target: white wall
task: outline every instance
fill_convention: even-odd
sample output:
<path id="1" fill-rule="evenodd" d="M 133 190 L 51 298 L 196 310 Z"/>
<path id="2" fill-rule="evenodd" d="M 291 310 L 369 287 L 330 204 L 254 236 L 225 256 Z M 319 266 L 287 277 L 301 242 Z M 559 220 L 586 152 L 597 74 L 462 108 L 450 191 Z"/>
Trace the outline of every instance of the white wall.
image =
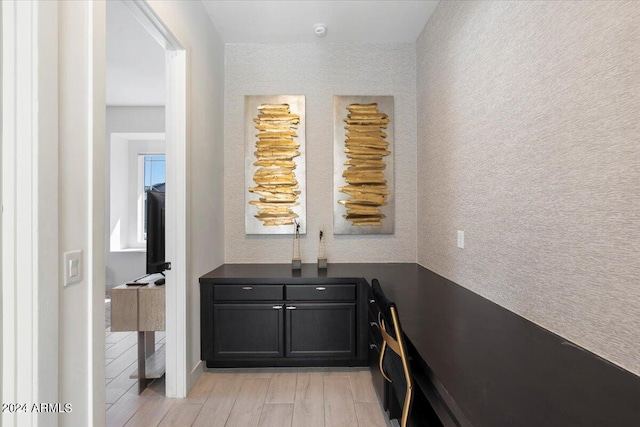
<path id="1" fill-rule="evenodd" d="M 640 2 L 441 2 L 429 20 L 417 44 L 418 82 L 418 179 L 419 233 L 418 260 L 421 264 L 609 360 L 640 375 L 640 144 L 640 90 Z M 465 250 L 456 249 L 456 230 L 466 230 Z"/>
<path id="2" fill-rule="evenodd" d="M 162 133 L 165 129 L 165 107 L 125 107 L 111 106 L 106 109 L 106 135 L 107 153 L 111 153 L 111 133 Z M 112 228 L 111 209 L 112 205 L 111 196 L 112 167 L 110 155 L 106 160 L 106 169 L 109 175 L 107 179 L 107 193 L 106 211 L 108 228 L 106 232 L 107 251 L 106 262 L 106 286 L 118 285 L 141 276 L 145 274 L 146 258 L 146 252 L 122 252 L 112 251 L 109 244 Z M 121 172 L 117 175 L 121 177 L 127 175 Z"/>
<path id="3" fill-rule="evenodd" d="M 165 1 L 151 0 L 150 5 L 187 50 L 187 77 L 188 81 L 187 118 L 187 262 L 188 281 L 186 285 L 187 311 L 186 327 L 187 331 L 187 369 L 192 373 L 188 389 L 201 373 L 200 362 L 200 303 L 198 278 L 224 262 L 224 219 L 222 202 L 224 170 L 223 155 L 224 61 L 224 46 L 201 2 Z"/>
<path id="4" fill-rule="evenodd" d="M 89 209 L 88 190 L 88 147 L 89 131 L 86 111 L 88 98 L 87 89 L 89 80 L 88 71 L 88 10 L 85 2 L 60 2 L 60 38 L 59 42 L 60 76 L 59 183 L 59 257 L 65 252 L 78 249 L 83 251 L 82 266 L 88 263 L 88 214 Z M 90 409 L 88 372 L 89 368 L 89 301 L 88 288 L 91 283 L 86 274 L 83 281 L 61 289 L 60 302 L 60 400 L 72 404 L 74 411 L 69 415 L 60 416 L 61 424 L 79 426 L 88 421 Z M 61 270 L 59 280 L 61 288 L 63 279 Z"/>
<path id="5" fill-rule="evenodd" d="M 58 202 L 58 137 L 59 132 L 58 113 L 58 73 L 50 70 L 58 68 L 58 5 L 50 3 L 38 2 L 40 26 L 39 30 L 40 48 L 38 64 L 40 72 L 38 108 L 41 122 L 38 132 L 41 140 L 38 155 L 38 171 L 39 179 L 38 188 L 45 189 L 38 194 L 39 238 L 41 242 L 39 248 L 38 280 L 39 284 L 38 296 L 39 340 L 37 351 L 41 355 L 38 368 L 39 401 L 59 400 L 59 386 L 60 378 L 57 369 L 59 365 L 59 336 L 58 332 L 59 304 L 59 289 L 58 272 L 60 264 L 58 258 L 51 256 L 59 247 L 57 226 L 59 222 L 57 206 Z M 56 414 L 41 414 L 38 422 L 49 425 L 55 426 Z"/>
<path id="6" fill-rule="evenodd" d="M 224 198 L 225 220 L 225 261 L 229 263 L 284 263 L 291 262 L 291 236 L 245 235 L 244 128 L 244 95 L 306 95 L 306 151 L 307 235 L 302 237 L 301 254 L 303 262 L 316 262 L 319 230 L 324 225 L 327 232 L 328 262 L 416 262 L 416 203 L 415 44 L 230 44 L 226 46 L 225 65 L 225 194 Z M 393 95 L 395 104 L 395 231 L 394 235 L 334 236 L 332 231 L 333 221 L 333 119 L 332 104 L 334 95 Z"/>
<path id="7" fill-rule="evenodd" d="M 100 426 L 104 421 L 104 413 L 99 405 L 97 411 L 93 411 L 95 405 L 104 401 L 104 207 L 105 156 L 104 151 L 104 101 L 104 29 L 105 17 L 104 2 L 63 2 L 59 3 L 59 142 L 58 147 L 59 195 L 59 244 L 56 258 L 61 261 L 63 253 L 72 250 L 82 250 L 83 281 L 62 288 L 62 271 L 59 278 L 60 287 L 59 314 L 59 402 L 71 403 L 73 412 L 59 415 L 60 424 L 66 426 Z"/>
<path id="8" fill-rule="evenodd" d="M 4 337 L 4 323 L 2 319 L 4 313 L 3 308 L 3 295 L 4 291 L 0 290 L 0 332 L 2 332 Z M 3 49 L 3 32 L 0 30 L 0 69 L 2 69 L 4 56 Z M 3 368 L 4 364 L 3 359 L 3 352 L 0 350 L 0 382 L 3 378 Z M 2 200 L 3 193 L 2 189 L 3 187 L 3 182 L 2 173 L 0 173 L 0 200 Z M 0 219 L 0 242 L 3 242 L 3 229 L 2 222 Z M 1 254 L 0 257 L 0 277 L 3 277 L 3 262 Z M 0 108 L 0 127 L 3 127 L 3 119 L 2 108 Z M 4 402 L 3 397 L 3 387 L 0 387 L 0 402 Z M 0 6 L 0 22 L 2 22 L 3 16 L 3 8 Z M 0 83 L 0 100 L 3 96 L 3 85 Z M 3 139 L 2 132 L 0 132 L 0 147 L 3 146 Z M 0 148 L 0 164 L 2 164 L 2 149 Z"/>

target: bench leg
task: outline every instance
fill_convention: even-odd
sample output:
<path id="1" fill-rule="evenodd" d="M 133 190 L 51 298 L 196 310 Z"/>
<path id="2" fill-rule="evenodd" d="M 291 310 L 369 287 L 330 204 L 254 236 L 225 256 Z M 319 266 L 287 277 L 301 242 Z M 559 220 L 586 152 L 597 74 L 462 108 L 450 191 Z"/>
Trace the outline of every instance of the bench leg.
<path id="1" fill-rule="evenodd" d="M 147 350 L 147 338 L 146 333 L 142 331 L 138 331 L 138 394 L 141 394 L 148 385 L 153 379 L 146 379 L 146 364 Z M 155 334 L 148 334 L 153 336 Z M 151 338 L 155 339 L 154 337 Z"/>

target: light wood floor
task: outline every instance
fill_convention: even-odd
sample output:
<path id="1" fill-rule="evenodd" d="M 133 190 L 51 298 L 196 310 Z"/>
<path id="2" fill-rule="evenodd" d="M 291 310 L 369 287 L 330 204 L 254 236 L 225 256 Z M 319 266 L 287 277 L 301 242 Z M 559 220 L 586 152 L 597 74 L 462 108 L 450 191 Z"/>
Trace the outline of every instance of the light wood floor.
<path id="1" fill-rule="evenodd" d="M 330 427 L 334 426 L 355 427 L 390 427 L 380 406 L 373 388 L 369 371 L 365 369 L 323 368 L 290 368 L 223 370 L 209 370 L 203 374 L 186 399 L 172 399 L 164 397 L 164 379 L 154 381 L 141 395 L 137 395 L 137 381 L 128 377 L 136 367 L 136 333 L 107 332 L 107 355 L 106 425 L 111 427 L 132 426 L 207 426 L 248 427 L 253 426 Z M 155 340 L 160 344 L 164 343 L 164 336 L 158 333 Z"/>

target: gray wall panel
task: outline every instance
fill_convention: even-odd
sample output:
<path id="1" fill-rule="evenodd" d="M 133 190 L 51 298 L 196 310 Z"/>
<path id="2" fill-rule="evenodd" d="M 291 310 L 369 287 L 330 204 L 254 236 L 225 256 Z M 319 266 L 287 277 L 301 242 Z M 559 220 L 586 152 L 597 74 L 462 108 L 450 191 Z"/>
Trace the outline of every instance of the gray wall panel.
<path id="1" fill-rule="evenodd" d="M 640 371 L 640 124 L 640 2 L 441 2 L 417 42 L 418 202 L 418 260 L 421 264 L 639 375 Z M 456 230 L 465 230 L 466 249 L 456 248 Z"/>

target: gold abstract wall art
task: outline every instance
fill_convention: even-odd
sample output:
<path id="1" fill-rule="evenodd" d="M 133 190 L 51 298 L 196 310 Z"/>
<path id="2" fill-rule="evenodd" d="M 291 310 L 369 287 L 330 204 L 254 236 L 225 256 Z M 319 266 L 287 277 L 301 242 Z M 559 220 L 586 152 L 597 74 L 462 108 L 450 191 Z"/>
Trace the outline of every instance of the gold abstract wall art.
<path id="1" fill-rule="evenodd" d="M 334 234 L 388 234 L 393 233 L 394 210 L 392 145 L 393 139 L 393 97 L 389 96 L 372 97 L 338 96 L 334 98 L 334 200 Z"/>
<path id="2" fill-rule="evenodd" d="M 304 96 L 246 96 L 245 101 L 245 143 L 246 171 L 245 180 L 247 184 L 246 234 L 294 234 L 296 223 L 300 224 L 300 232 L 304 233 L 306 198 L 304 194 Z"/>
<path id="3" fill-rule="evenodd" d="M 343 217 L 354 226 L 381 226 L 385 215 L 381 213 L 379 207 L 386 205 L 386 196 L 390 194 L 384 174 L 385 165 L 383 158 L 389 155 L 388 143 L 385 139 L 388 135 L 382 130 L 387 128 L 388 116 L 378 111 L 378 106 L 375 102 L 371 104 L 351 104 L 346 107 L 349 112 L 345 120 L 347 131 L 344 150 L 348 159 L 345 163 L 346 168 L 342 174 L 348 185 L 340 187 L 339 191 L 346 194 L 346 198 L 339 200 L 340 204 L 346 206 L 347 214 Z"/>
<path id="4" fill-rule="evenodd" d="M 294 138 L 298 136 L 296 132 L 300 117 L 290 112 L 290 106 L 286 104 L 261 104 L 258 108 L 258 116 L 253 120 L 256 124 L 255 128 L 258 130 L 255 155 L 256 159 L 254 165 L 258 167 L 253 176 L 256 187 L 250 187 L 249 191 L 260 196 L 258 200 L 252 200 L 248 203 L 258 206 L 258 213 L 254 216 L 266 226 L 293 225 L 293 220 L 299 216 L 291 209 L 299 204 L 297 200 L 300 192 L 296 178 L 294 158 L 300 155 L 298 149 L 300 145 Z"/>

